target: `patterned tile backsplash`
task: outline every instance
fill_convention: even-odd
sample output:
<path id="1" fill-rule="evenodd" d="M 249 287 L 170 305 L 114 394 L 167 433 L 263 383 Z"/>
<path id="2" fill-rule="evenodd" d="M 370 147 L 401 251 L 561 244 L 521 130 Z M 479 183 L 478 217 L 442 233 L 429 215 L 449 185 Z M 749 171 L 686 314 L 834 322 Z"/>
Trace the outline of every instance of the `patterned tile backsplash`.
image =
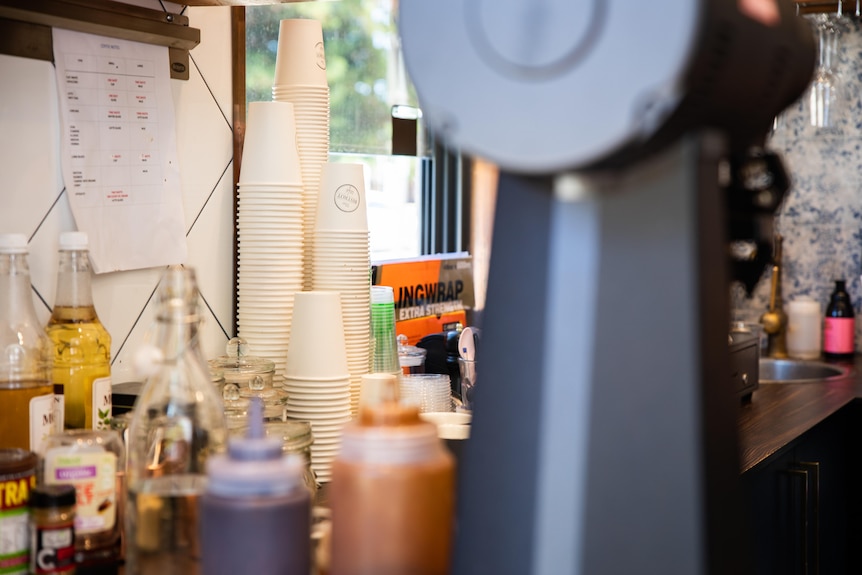
<path id="1" fill-rule="evenodd" d="M 783 297 L 785 303 L 796 296 L 810 296 L 820 303 L 824 312 L 836 279 L 846 279 L 857 315 L 862 307 L 862 173 L 862 29 L 857 21 L 844 18 L 839 23 L 840 32 L 837 70 L 840 83 L 839 107 L 834 128 L 817 128 L 810 125 L 806 94 L 780 116 L 768 146 L 782 155 L 793 182 L 776 219 L 776 231 L 783 236 Z M 749 300 L 740 285 L 731 287 L 732 308 L 738 317 L 756 320 L 767 308 L 772 272 L 766 271 Z M 862 351 L 862 321 L 856 321 L 856 349 Z"/>

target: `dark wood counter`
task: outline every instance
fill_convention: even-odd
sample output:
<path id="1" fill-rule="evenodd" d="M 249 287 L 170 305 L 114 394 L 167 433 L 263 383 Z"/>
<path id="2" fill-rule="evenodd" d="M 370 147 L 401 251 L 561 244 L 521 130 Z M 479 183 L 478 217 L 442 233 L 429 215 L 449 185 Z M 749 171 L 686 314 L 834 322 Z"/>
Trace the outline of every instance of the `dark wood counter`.
<path id="1" fill-rule="evenodd" d="M 754 392 L 751 401 L 741 406 L 738 420 L 741 469 L 743 473 L 756 467 L 774 454 L 778 453 L 797 438 L 856 398 L 862 398 L 862 359 L 858 358 L 847 377 L 826 382 L 763 384 Z"/>

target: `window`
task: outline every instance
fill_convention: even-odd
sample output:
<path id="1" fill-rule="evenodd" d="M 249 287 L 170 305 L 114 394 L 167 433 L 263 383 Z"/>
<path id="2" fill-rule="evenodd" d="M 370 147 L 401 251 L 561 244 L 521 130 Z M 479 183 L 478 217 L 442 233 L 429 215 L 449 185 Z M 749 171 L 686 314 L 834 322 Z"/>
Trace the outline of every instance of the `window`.
<path id="1" fill-rule="evenodd" d="M 423 238 L 423 188 L 427 190 L 433 181 L 433 170 L 428 169 L 428 158 L 420 157 L 391 155 L 392 127 L 392 111 L 395 106 L 418 108 L 418 100 L 404 69 L 395 19 L 396 0 L 341 0 L 337 2 L 317 2 L 246 7 L 246 85 L 248 101 L 270 101 L 278 38 L 279 20 L 289 18 L 311 18 L 322 22 L 330 97 L 330 161 L 358 161 L 367 165 L 366 189 L 373 261 L 413 257 L 430 252 Z"/>

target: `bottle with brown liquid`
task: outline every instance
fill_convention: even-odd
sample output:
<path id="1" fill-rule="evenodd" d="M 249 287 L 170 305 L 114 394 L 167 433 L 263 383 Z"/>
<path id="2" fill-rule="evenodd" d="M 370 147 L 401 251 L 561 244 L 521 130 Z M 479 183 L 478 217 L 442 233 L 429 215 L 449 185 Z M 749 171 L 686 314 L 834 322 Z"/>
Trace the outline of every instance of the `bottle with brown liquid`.
<path id="1" fill-rule="evenodd" d="M 389 388 L 381 393 L 362 391 L 364 398 L 372 398 L 361 406 L 358 418 L 345 428 L 340 452 L 334 463 L 330 494 L 332 514 L 332 540 L 331 575 L 445 575 L 449 573 L 454 519 L 454 465 L 452 457 L 438 437 L 436 426 L 420 420 L 418 408 L 398 404 L 397 381 L 393 376 L 392 381 L 378 380 Z"/>
<path id="2" fill-rule="evenodd" d="M 109 429 L 112 408 L 110 367 L 111 337 L 98 318 L 93 302 L 87 234 L 81 232 L 67 232 L 60 235 L 60 255 L 55 303 L 46 331 L 53 344 L 53 381 L 56 387 L 63 386 L 64 420 L 63 425 L 65 429 Z"/>
<path id="3" fill-rule="evenodd" d="M 18 448 L 42 453 L 44 440 L 54 429 L 54 397 L 51 379 L 49 341 L 35 312 L 27 257 L 28 253 L 27 238 L 21 234 L 0 234 L 0 410 L 0 448 Z"/>

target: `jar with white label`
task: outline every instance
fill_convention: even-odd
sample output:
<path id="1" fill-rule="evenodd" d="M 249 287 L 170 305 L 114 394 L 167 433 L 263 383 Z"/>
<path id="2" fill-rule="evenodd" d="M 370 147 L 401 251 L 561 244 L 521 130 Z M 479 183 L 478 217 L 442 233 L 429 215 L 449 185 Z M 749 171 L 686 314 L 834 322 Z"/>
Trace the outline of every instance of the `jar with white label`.
<path id="1" fill-rule="evenodd" d="M 54 396 L 51 378 L 49 341 L 35 312 L 29 271 L 27 238 L 21 234 L 0 234 L 0 404 L 2 411 L 0 418 L 0 448 L 17 448 L 42 453 L 44 439 L 54 431 Z"/>
<path id="2" fill-rule="evenodd" d="M 785 310 L 788 318 L 787 331 L 787 347 L 788 355 L 793 358 L 807 360 L 820 358 L 821 348 L 821 308 L 818 302 L 808 296 L 800 296 L 787 303 Z"/>
<path id="3" fill-rule="evenodd" d="M 42 485 L 71 485 L 75 487 L 77 498 L 76 514 L 74 519 L 76 560 L 80 568 L 92 567 L 116 563 L 119 558 L 119 542 L 122 519 L 118 511 L 124 498 L 122 476 L 125 467 L 124 448 L 120 434 L 113 430 L 67 430 L 61 434 L 50 436 L 46 442 L 42 478 Z"/>

